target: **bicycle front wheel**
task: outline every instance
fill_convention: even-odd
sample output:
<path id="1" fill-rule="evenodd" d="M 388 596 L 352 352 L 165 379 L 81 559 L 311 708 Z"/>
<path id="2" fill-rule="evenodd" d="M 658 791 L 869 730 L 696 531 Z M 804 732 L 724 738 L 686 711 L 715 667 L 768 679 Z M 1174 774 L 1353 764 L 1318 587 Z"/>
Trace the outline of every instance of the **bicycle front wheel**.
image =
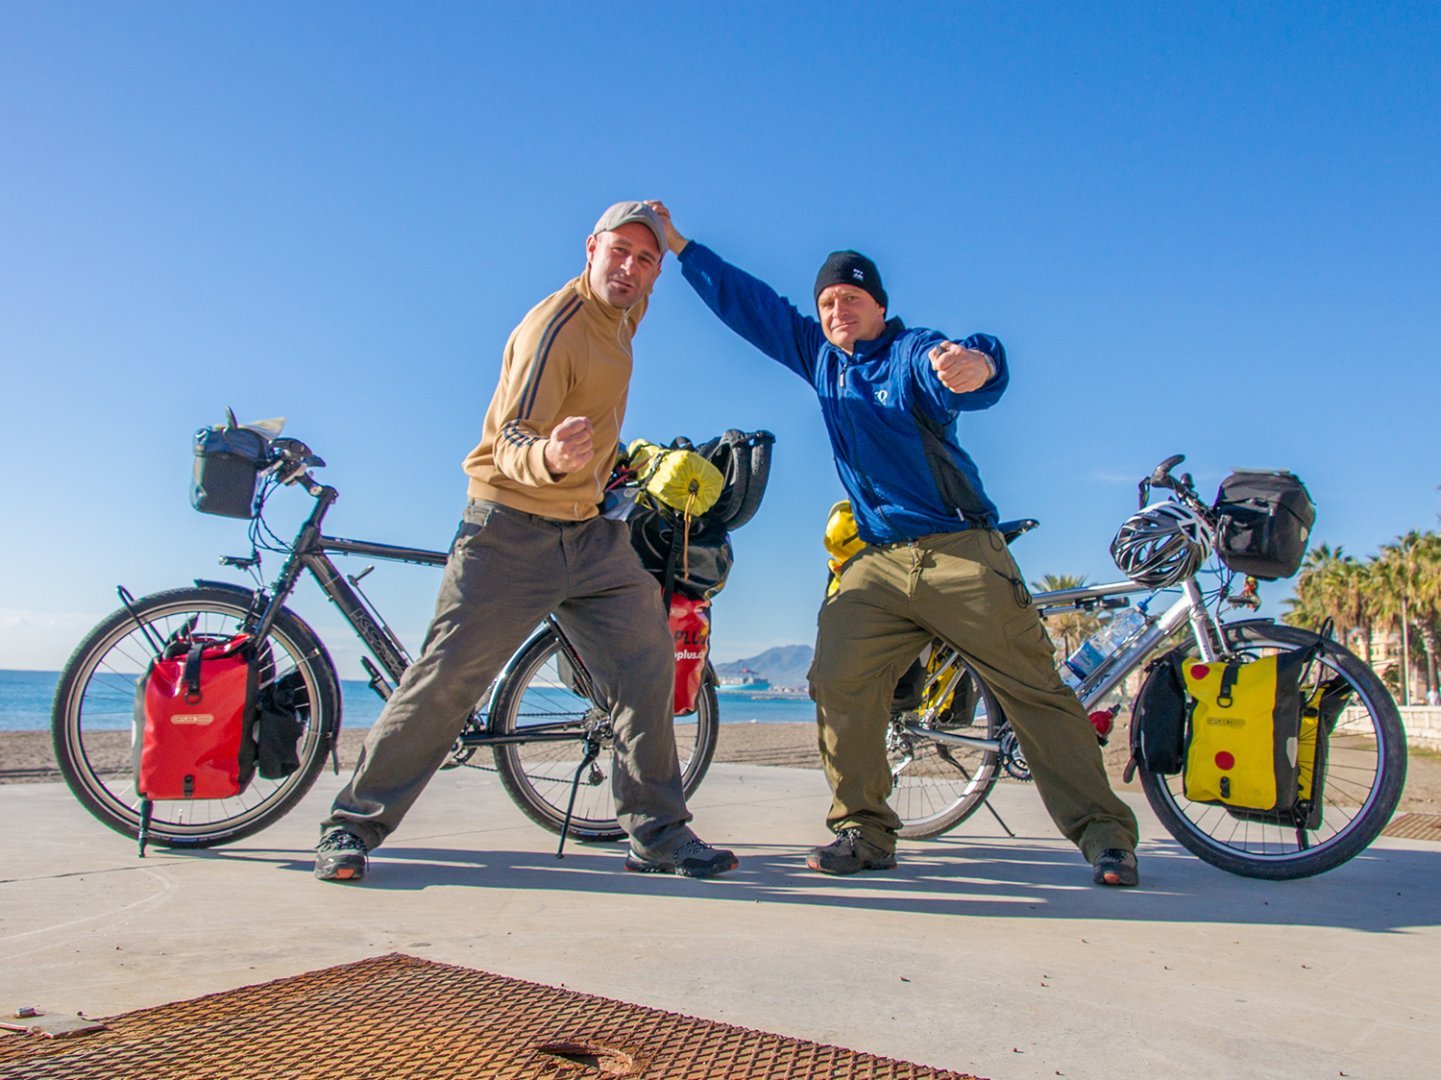
<path id="1" fill-rule="evenodd" d="M 496 770 L 507 793 L 529 818 L 549 831 L 560 832 L 573 788 L 575 797 L 569 832 L 583 841 L 615 840 L 625 836 L 617 819 L 610 781 L 612 740 L 609 715 L 582 694 L 554 630 L 547 627 L 523 647 L 496 691 L 487 727 L 491 736 L 530 736 L 524 740 L 495 747 Z M 675 717 L 674 725 L 683 789 L 687 798 L 698 788 L 713 758 L 716 743 L 718 710 L 713 673 L 707 670 L 693 715 Z M 576 785 L 588 735 L 597 738 L 602 754 L 584 768 Z"/>
<path id="2" fill-rule="evenodd" d="M 57 686 L 52 717 L 53 748 L 60 771 L 75 797 L 104 825 L 133 838 L 139 834 L 141 799 L 136 790 L 135 711 L 137 684 L 156 654 L 156 644 L 186 633 L 223 637 L 237 633 L 247 624 L 251 594 L 217 587 L 174 589 L 147 596 L 105 618 L 79 645 L 63 669 Z M 147 836 L 151 843 L 171 847 L 206 847 L 240 839 L 262 829 L 289 811 L 311 787 L 319 773 L 340 723 L 339 689 L 333 667 L 311 629 L 293 613 L 283 609 L 261 648 L 263 684 L 296 674 L 301 685 L 294 697 L 303 727 L 297 748 L 300 766 L 286 778 L 271 780 L 256 776 L 242 793 L 225 799 L 162 800 L 154 802 Z"/>
<path id="3" fill-rule="evenodd" d="M 1388 691 L 1364 662 L 1337 643 L 1306 630 L 1267 622 L 1248 622 L 1225 627 L 1229 650 L 1252 657 L 1299 648 L 1316 648 L 1317 661 L 1310 667 L 1302 694 L 1334 679 L 1349 692 L 1349 703 L 1326 742 L 1319 823 L 1311 827 L 1269 815 L 1235 811 L 1215 803 L 1192 801 L 1185 796 L 1183 776 L 1141 771 L 1142 786 L 1149 803 L 1166 830 L 1190 852 L 1221 869 L 1241 876 L 1274 880 L 1302 878 L 1333 869 L 1359 854 L 1380 834 L 1396 808 L 1406 776 L 1406 741 L 1399 713 Z"/>

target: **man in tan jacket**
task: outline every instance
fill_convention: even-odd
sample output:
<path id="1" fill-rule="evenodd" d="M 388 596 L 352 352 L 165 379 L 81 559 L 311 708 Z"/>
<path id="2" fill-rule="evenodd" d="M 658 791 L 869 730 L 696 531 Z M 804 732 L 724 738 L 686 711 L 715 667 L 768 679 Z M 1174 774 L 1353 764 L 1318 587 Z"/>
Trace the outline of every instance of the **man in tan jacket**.
<path id="1" fill-rule="evenodd" d="M 465 721 L 506 661 L 545 616 L 554 613 L 612 708 L 614 747 L 613 792 L 619 821 L 630 837 L 626 869 L 711 878 L 738 865 L 733 853 L 706 845 L 689 829 L 672 720 L 673 643 L 657 582 L 642 568 L 624 523 L 598 514 L 619 441 L 632 367 L 631 341 L 666 251 L 664 227 L 653 210 L 638 201 L 610 206 L 586 242 L 586 271 L 532 309 L 512 333 L 505 349 L 500 379 L 485 417 L 480 444 L 464 460 L 470 499 L 448 559 L 433 620 L 420 657 L 407 671 L 366 740 L 351 781 L 337 796 L 317 850 L 315 872 L 322 880 L 356 882 L 366 876 L 368 854 L 392 832 L 443 761 Z"/>

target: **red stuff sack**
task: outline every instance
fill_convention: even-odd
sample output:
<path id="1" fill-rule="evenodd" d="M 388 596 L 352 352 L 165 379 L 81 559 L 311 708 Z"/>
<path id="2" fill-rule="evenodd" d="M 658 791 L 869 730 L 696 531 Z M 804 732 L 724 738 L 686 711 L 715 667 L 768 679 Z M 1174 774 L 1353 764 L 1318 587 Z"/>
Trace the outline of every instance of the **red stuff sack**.
<path id="1" fill-rule="evenodd" d="M 256 739 L 255 735 L 257 672 L 251 638 L 243 634 L 228 638 L 201 637 L 183 638 L 169 644 L 160 658 L 154 661 L 141 683 L 137 703 L 141 728 L 137 764 L 137 792 L 146 800 L 212 799 L 236 796 L 248 786 L 256 767 Z"/>
<path id="2" fill-rule="evenodd" d="M 673 634 L 676 666 L 674 692 L 674 715 L 684 715 L 695 712 L 706 668 L 710 635 L 709 600 L 690 598 L 678 592 L 671 597 L 669 616 L 670 627 Z"/>

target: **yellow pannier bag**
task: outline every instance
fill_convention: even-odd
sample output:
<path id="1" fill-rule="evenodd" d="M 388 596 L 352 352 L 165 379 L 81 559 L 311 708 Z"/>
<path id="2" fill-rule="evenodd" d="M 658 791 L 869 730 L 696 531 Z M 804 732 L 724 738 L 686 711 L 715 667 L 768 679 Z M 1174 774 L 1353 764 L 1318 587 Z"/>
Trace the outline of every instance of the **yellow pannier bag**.
<path id="1" fill-rule="evenodd" d="M 725 478 L 716 467 L 695 451 L 684 449 L 662 447 L 644 440 L 634 440 L 628 448 L 627 455 L 639 488 L 653 502 L 680 512 L 687 518 L 703 514 L 713 506 L 722 493 Z"/>
<path id="2" fill-rule="evenodd" d="M 1245 661 L 1215 662 L 1189 661 L 1182 668 L 1191 703 L 1190 732 L 1185 758 L 1184 785 L 1187 799 L 1258 811 L 1287 810 L 1295 806 L 1299 796 L 1302 724 L 1299 680 L 1308 658 L 1304 649 Z M 1316 727 L 1312 721 L 1308 763 L 1313 771 L 1317 762 Z"/>

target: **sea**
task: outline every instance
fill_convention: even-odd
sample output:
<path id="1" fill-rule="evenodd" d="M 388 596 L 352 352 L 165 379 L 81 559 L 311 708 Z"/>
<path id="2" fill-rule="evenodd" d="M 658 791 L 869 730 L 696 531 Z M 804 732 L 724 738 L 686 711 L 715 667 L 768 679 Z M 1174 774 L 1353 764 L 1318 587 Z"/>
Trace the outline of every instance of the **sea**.
<path id="1" fill-rule="evenodd" d="M 51 707 L 60 672 L 0 670 L 0 731 L 50 730 Z M 721 723 L 814 722 L 814 705 L 804 697 L 785 698 L 728 691 L 718 696 Z M 342 722 L 345 729 L 370 727 L 379 716 L 382 701 L 365 681 L 342 680 Z"/>

